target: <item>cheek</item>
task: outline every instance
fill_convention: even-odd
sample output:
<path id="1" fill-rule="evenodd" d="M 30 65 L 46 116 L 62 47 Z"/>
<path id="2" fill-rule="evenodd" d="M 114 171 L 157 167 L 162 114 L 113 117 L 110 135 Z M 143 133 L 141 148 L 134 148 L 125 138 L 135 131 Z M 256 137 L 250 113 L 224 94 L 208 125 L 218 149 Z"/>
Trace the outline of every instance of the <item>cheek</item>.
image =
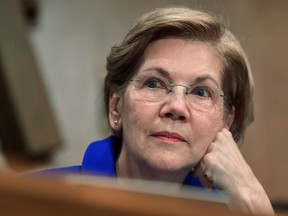
<path id="1" fill-rule="evenodd" d="M 127 93 L 126 91 L 122 105 L 122 111 L 121 113 L 123 125 L 123 133 L 137 133 L 145 131 L 145 129 L 148 125 L 148 119 L 150 119 L 150 122 L 153 114 L 154 113 L 152 109 L 149 109 L 149 107 L 147 107 L 147 102 L 140 100 L 135 99 L 135 97 L 133 97 L 133 92 Z"/>
<path id="2" fill-rule="evenodd" d="M 204 113 L 200 114 L 194 114 L 193 118 L 191 122 L 191 131 L 192 131 L 190 143 L 191 143 L 189 154 L 190 158 L 193 158 L 193 165 L 197 164 L 205 154 L 207 151 L 207 149 L 212 142 L 215 138 L 217 133 L 223 128 L 223 124 L 222 115 L 208 115 L 207 113 L 203 114 Z"/>
<path id="3" fill-rule="evenodd" d="M 155 108 L 147 106 L 147 102 L 145 102 L 133 99 L 127 95 L 126 95 L 124 103 L 122 103 L 122 114 L 121 112 L 122 119 L 123 135 L 124 143 L 123 143 L 126 147 L 125 151 L 131 156 L 132 154 L 134 158 L 142 158 L 147 150 L 147 146 L 145 145 L 145 141 L 149 133 L 151 127 L 151 123 L 155 121 Z"/>
<path id="4" fill-rule="evenodd" d="M 196 142 L 198 141 L 202 143 L 203 146 L 208 146 L 213 140 L 218 132 L 224 127 L 223 114 L 223 113 L 218 112 L 220 113 L 206 114 L 208 113 L 202 114 L 195 114 L 194 117 L 194 121 L 190 124 L 192 124 L 192 131 L 194 131 L 195 135 Z"/>

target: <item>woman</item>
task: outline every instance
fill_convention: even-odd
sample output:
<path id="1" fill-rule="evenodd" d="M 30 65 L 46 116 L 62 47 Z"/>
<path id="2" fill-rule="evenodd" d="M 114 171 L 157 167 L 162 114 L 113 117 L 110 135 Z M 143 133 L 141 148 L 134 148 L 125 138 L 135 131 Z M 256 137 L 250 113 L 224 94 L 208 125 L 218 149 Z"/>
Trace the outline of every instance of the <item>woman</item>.
<path id="1" fill-rule="evenodd" d="M 112 47 L 111 52 L 107 59 L 107 75 L 105 81 L 105 102 L 110 126 L 114 135 L 104 140 L 92 143 L 85 154 L 82 165 L 54 170 L 52 172 L 79 172 L 89 174 L 109 175 L 126 178 L 171 182 L 181 185 L 199 185 L 199 179 L 204 187 L 214 187 L 227 193 L 231 198 L 231 207 L 254 213 L 274 214 L 269 200 L 263 188 L 243 158 L 235 142 L 240 142 L 244 135 L 245 129 L 253 121 L 253 81 L 248 61 L 244 52 L 235 38 L 216 18 L 205 13 L 184 8 L 162 8 L 142 16 L 132 27 L 120 45 Z"/>

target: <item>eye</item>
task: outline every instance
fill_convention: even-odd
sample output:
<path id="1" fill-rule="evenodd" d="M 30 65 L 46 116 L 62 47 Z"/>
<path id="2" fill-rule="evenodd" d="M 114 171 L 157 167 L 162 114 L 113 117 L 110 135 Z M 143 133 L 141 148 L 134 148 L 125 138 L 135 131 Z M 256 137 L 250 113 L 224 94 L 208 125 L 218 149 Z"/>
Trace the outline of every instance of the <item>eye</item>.
<path id="1" fill-rule="evenodd" d="M 158 87 L 158 83 L 160 83 L 156 80 L 149 80 L 147 81 L 146 82 L 146 86 L 150 88 L 157 88 Z"/>
<path id="2" fill-rule="evenodd" d="M 146 88 L 146 87 L 150 89 L 161 88 L 163 89 L 166 88 L 167 85 L 166 85 L 164 81 L 158 78 L 153 77 L 149 77 L 151 78 L 146 79 L 143 84 L 143 87 Z"/>
<path id="3" fill-rule="evenodd" d="M 192 89 L 191 93 L 200 97 L 211 98 L 213 94 L 211 90 L 208 88 L 204 86 L 199 86 L 197 87 L 193 89 Z"/>

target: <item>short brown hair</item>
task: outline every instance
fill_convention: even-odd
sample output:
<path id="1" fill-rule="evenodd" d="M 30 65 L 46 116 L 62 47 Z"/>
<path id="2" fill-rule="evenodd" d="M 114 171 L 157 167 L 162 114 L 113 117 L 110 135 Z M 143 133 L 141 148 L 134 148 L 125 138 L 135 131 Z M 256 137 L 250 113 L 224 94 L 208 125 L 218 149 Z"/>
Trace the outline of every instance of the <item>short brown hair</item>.
<path id="1" fill-rule="evenodd" d="M 107 59 L 107 74 L 105 79 L 104 96 L 106 109 L 107 113 L 109 109 L 109 98 L 112 92 L 125 88 L 128 82 L 137 71 L 141 63 L 142 57 L 145 50 L 149 43 L 158 39 L 172 36 L 201 41 L 206 43 L 214 47 L 222 61 L 223 67 L 222 86 L 225 97 L 225 112 L 229 113 L 234 106 L 235 110 L 234 120 L 232 124 L 230 130 L 236 142 L 243 138 L 246 128 L 254 120 L 253 105 L 253 91 L 254 85 L 250 67 L 245 53 L 241 47 L 238 41 L 219 19 L 214 16 L 204 12 L 182 7 L 170 7 L 157 9 L 140 17 L 131 28 L 121 44 L 112 47 L 111 51 Z"/>

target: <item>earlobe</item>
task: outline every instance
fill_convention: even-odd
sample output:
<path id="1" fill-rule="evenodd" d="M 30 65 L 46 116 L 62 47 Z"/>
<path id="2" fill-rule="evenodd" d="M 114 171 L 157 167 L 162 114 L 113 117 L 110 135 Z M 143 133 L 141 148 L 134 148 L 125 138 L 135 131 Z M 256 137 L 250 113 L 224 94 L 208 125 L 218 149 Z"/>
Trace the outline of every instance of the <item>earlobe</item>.
<path id="1" fill-rule="evenodd" d="M 113 130 L 117 131 L 121 129 L 121 123 L 120 125 L 121 119 L 121 98 L 119 94 L 114 92 L 114 93 L 111 94 L 109 100 L 109 122 L 110 126 Z"/>

